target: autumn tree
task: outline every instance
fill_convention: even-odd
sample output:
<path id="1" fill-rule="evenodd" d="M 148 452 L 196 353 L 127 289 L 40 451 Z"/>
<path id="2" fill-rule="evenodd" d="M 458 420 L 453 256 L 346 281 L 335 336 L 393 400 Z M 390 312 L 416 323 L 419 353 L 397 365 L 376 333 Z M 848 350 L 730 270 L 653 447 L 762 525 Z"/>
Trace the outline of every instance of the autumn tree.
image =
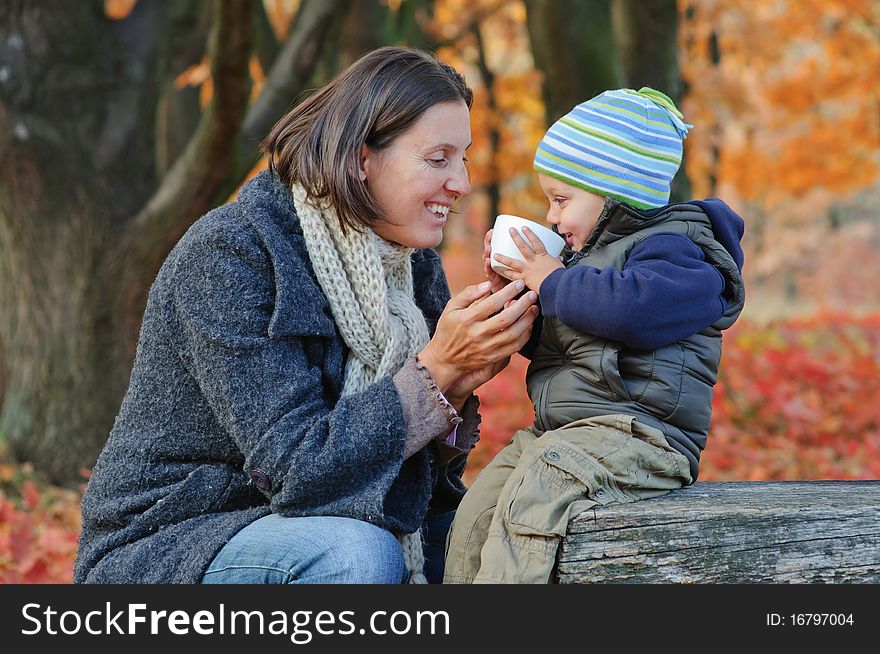
<path id="1" fill-rule="evenodd" d="M 120 10 L 119 20 L 106 12 L 102 1 L 57 4 L 0 3 L 0 322 L 2 403 L 0 429 L 17 458 L 31 461 L 58 482 L 76 482 L 80 466 L 90 466 L 107 436 L 127 381 L 147 290 L 167 252 L 197 217 L 225 200 L 257 161 L 259 140 L 307 85 L 322 54 L 332 45 L 327 35 L 345 18 L 344 3 L 336 0 L 303 0 L 284 43 L 271 43 L 260 4 L 247 0 L 105 3 L 109 12 Z M 185 67 L 201 58 L 205 43 L 212 85 L 210 103 L 200 112 L 192 93 L 174 93 L 173 82 Z M 260 95 L 251 99 L 251 74 L 257 33 L 262 41 L 262 59 L 268 68 Z M 135 4 L 129 14 L 118 5 Z"/>
<path id="2" fill-rule="evenodd" d="M 876 302 L 875 281 L 880 269 L 875 252 L 880 245 L 880 223 L 875 212 L 880 165 L 880 5 L 872 0 L 682 0 L 681 42 L 683 73 L 690 89 L 683 110 L 698 126 L 687 139 L 689 172 L 697 195 L 722 195 L 747 215 L 746 245 L 750 281 L 761 286 L 779 286 L 778 294 L 791 300 L 821 291 L 824 302 Z M 858 209 L 857 193 L 873 190 L 863 211 Z"/>
<path id="3" fill-rule="evenodd" d="M 478 189 L 484 193 L 488 203 L 482 228 L 499 212 L 509 211 L 538 217 L 544 213 L 543 200 L 530 173 L 535 148 L 547 126 L 577 104 L 608 88 L 649 86 L 665 91 L 679 102 L 684 89 L 677 62 L 678 8 L 674 0 L 438 0 L 435 4 L 435 18 L 427 31 L 438 45 L 450 47 L 444 55 L 469 71 L 477 93 L 472 118 L 474 137 L 472 175 Z M 673 183 L 673 199 L 689 197 L 688 179 L 682 171 Z"/>
<path id="4" fill-rule="evenodd" d="M 545 75 L 543 90 L 548 124 L 565 114 L 576 104 L 590 98 L 607 89 L 629 86 L 637 88 L 647 85 L 660 89 L 675 99 L 680 99 L 683 90 L 677 62 L 677 38 L 678 9 L 675 0 L 525 0 L 528 19 L 528 29 L 536 65 Z"/>

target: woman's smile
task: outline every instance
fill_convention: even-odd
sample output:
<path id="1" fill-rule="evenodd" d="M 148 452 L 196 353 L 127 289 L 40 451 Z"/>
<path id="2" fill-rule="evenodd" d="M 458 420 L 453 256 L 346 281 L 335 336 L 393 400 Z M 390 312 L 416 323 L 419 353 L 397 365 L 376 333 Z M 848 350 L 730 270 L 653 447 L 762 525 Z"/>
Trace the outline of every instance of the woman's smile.
<path id="1" fill-rule="evenodd" d="M 429 213 L 436 217 L 441 224 L 445 224 L 450 207 L 449 205 L 434 203 L 430 203 L 425 205 Z"/>

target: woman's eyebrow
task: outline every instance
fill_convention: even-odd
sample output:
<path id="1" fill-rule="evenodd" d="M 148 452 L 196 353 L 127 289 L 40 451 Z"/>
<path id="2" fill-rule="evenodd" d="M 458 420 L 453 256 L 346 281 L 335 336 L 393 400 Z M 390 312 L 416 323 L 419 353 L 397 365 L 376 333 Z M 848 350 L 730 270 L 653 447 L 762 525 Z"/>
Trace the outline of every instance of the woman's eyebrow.
<path id="1" fill-rule="evenodd" d="M 428 147 L 429 150 L 439 149 L 450 150 L 457 150 L 459 146 L 449 143 L 441 143 Z M 472 143 L 473 142 L 469 142 L 467 146 L 463 149 L 466 151 L 471 147 Z"/>

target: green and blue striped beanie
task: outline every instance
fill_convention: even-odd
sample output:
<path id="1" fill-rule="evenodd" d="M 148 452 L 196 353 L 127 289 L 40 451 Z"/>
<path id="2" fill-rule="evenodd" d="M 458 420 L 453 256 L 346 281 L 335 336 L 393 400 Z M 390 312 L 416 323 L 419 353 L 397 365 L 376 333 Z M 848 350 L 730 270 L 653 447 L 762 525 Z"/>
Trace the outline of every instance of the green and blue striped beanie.
<path id="1" fill-rule="evenodd" d="M 683 149 L 682 142 L 691 126 L 683 122 L 683 115 L 666 95 L 647 86 L 639 90 L 623 89 L 607 91 L 577 106 L 551 126 L 538 146 L 534 162 L 534 170 L 595 194 L 612 197 L 640 209 L 656 208 L 668 203 L 671 182 L 681 163 Z"/>

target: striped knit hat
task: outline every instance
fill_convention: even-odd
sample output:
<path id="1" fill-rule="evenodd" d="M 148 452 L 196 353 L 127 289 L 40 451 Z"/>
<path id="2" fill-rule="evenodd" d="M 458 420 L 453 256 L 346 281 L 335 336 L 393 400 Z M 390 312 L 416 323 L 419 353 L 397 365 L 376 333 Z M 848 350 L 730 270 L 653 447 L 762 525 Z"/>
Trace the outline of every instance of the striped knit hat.
<path id="1" fill-rule="evenodd" d="M 533 167 L 539 172 L 601 196 L 610 196 L 639 209 L 650 209 L 668 204 L 670 185 L 680 165 L 683 151 L 682 142 L 692 125 L 684 123 L 682 114 L 665 94 L 644 86 L 638 91 L 624 89 L 607 91 L 577 106 L 551 126 L 538 146 Z"/>

